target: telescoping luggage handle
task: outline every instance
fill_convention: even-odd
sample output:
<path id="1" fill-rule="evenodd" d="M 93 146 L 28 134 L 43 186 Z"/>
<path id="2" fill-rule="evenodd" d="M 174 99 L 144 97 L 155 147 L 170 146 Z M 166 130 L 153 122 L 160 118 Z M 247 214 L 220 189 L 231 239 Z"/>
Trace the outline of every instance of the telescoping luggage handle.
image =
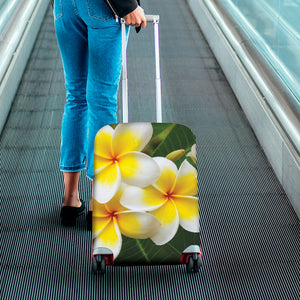
<path id="1" fill-rule="evenodd" d="M 160 64 L 159 41 L 159 15 L 146 15 L 147 22 L 152 22 L 154 27 L 154 36 L 155 58 L 155 71 L 156 93 L 156 121 L 162 123 L 162 111 L 161 88 Z M 126 44 L 127 42 L 125 26 L 125 20 L 121 18 L 122 34 L 122 58 L 123 62 L 122 73 L 122 97 L 123 119 L 123 123 L 128 123 L 128 88 L 127 65 L 127 61 Z"/>

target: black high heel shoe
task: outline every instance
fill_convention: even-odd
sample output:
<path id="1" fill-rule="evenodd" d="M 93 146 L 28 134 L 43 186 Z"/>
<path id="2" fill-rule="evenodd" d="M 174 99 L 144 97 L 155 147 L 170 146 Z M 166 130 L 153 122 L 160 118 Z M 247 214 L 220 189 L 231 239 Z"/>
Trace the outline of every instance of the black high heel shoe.
<path id="1" fill-rule="evenodd" d="M 62 225 L 65 226 L 75 226 L 77 217 L 78 217 L 84 213 L 85 209 L 85 203 L 80 200 L 81 204 L 81 207 L 77 207 L 65 206 L 62 207 L 60 217 L 61 215 Z"/>

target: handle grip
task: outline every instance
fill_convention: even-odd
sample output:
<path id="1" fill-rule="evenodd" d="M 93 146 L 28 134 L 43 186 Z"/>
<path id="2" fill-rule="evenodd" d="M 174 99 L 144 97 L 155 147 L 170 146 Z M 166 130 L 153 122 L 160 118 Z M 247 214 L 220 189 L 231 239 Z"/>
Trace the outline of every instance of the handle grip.
<path id="1" fill-rule="evenodd" d="M 152 23 L 156 22 L 159 22 L 159 15 L 145 15 L 147 23 L 148 22 L 154 22 Z"/>
<path id="2" fill-rule="evenodd" d="M 155 69 L 155 75 L 156 97 L 156 118 L 157 122 L 162 122 L 162 105 L 161 88 L 160 65 L 159 40 L 159 15 L 146 15 L 147 22 L 153 22 L 154 30 L 154 37 Z M 128 89 L 127 66 L 127 62 L 126 43 L 127 43 L 125 27 L 125 23 L 124 19 L 121 19 L 122 31 L 122 58 L 123 62 L 122 71 L 122 103 L 123 119 L 123 123 L 128 123 Z"/>

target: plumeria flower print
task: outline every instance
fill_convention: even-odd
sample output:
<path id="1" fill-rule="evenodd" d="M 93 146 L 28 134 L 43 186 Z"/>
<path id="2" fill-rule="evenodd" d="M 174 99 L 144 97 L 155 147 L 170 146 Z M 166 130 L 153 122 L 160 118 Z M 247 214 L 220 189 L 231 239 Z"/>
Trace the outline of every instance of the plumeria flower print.
<path id="1" fill-rule="evenodd" d="M 95 138 L 94 157 L 94 199 L 100 203 L 106 203 L 114 196 L 120 187 L 121 181 L 134 186 L 145 187 L 155 182 L 160 175 L 160 170 L 158 164 L 149 156 L 140 152 L 151 139 L 153 132 L 152 123 L 128 123 L 126 124 L 118 124 L 115 129 L 108 125 L 99 130 Z"/>
<path id="2" fill-rule="evenodd" d="M 128 186 L 124 192 L 121 199 L 121 204 L 129 209 L 149 211 L 159 220 L 162 226 L 160 230 L 151 237 L 155 244 L 162 245 L 171 240 L 175 235 L 180 224 L 185 230 L 192 232 L 199 232 L 198 198 L 194 195 L 197 195 L 197 186 L 196 169 L 186 160 L 180 165 L 179 171 L 173 162 L 163 157 L 156 157 L 155 160 L 161 168 L 161 177 L 152 185 L 143 189 L 136 187 Z"/>
<path id="3" fill-rule="evenodd" d="M 196 144 L 194 144 L 191 149 L 191 150 L 187 155 L 188 157 L 192 157 L 191 158 L 196 165 Z"/>
<path id="4" fill-rule="evenodd" d="M 124 184 L 122 184 L 120 188 L 112 199 L 103 205 L 94 200 L 93 206 L 93 220 L 92 224 L 93 228 L 94 248 L 101 247 L 110 249 L 113 253 L 114 259 L 116 259 L 120 252 L 122 244 L 122 234 L 128 237 L 138 239 L 145 239 L 150 237 L 156 233 L 160 227 L 160 223 L 152 214 L 141 211 L 133 210 L 129 210 L 120 204 L 120 198 L 124 189 Z"/>

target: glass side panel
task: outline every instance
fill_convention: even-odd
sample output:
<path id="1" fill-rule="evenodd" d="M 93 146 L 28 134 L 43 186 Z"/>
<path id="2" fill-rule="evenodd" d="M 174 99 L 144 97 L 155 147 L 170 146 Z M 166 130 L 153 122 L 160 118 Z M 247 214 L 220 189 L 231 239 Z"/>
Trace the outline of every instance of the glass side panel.
<path id="1" fill-rule="evenodd" d="M 215 3 L 222 6 L 246 34 L 248 38 L 273 68 L 274 70 L 281 78 L 298 100 L 300 106 L 300 13 L 300 1 L 292 0 L 262 0 L 258 1 L 254 0 L 216 0 Z"/>

